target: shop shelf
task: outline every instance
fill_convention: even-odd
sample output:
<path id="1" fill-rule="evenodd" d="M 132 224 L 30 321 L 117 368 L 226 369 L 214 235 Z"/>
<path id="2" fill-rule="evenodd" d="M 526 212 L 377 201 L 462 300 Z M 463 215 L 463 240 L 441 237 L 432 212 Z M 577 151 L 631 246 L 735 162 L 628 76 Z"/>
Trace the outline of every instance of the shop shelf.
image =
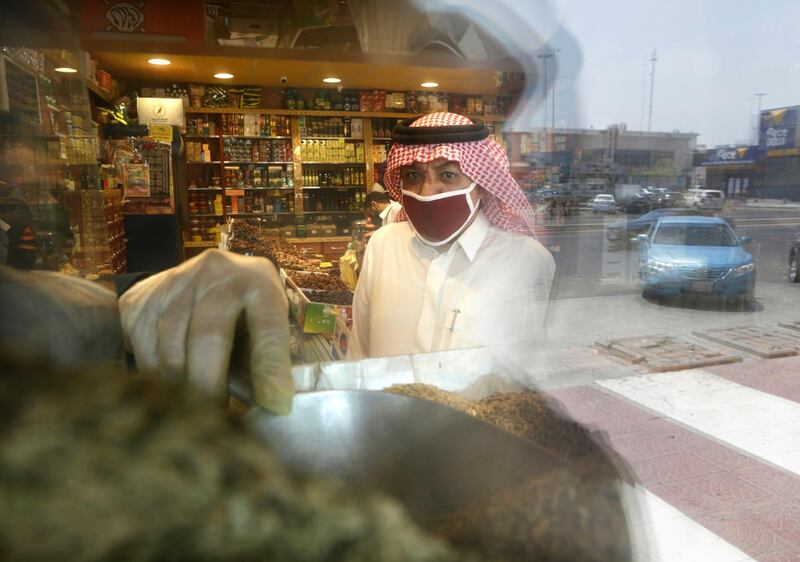
<path id="1" fill-rule="evenodd" d="M 226 187 L 225 190 L 233 190 L 242 189 L 248 191 L 294 191 L 294 187 L 263 187 L 245 186 L 243 187 Z"/>
<path id="2" fill-rule="evenodd" d="M 277 215 L 292 215 L 297 214 L 290 212 L 262 212 L 258 213 L 230 213 L 225 216 L 233 218 L 238 218 L 255 217 Z"/>
<path id="3" fill-rule="evenodd" d="M 218 243 L 213 241 L 202 241 L 198 242 L 194 241 L 184 241 L 182 245 L 186 248 L 206 248 L 217 247 Z"/>
<path id="4" fill-rule="evenodd" d="M 187 188 L 187 191 L 220 191 L 224 189 L 225 188 L 219 187 L 209 187 L 207 188 Z"/>
<path id="5" fill-rule="evenodd" d="M 363 211 L 335 210 L 328 211 L 304 211 L 303 214 L 325 215 L 336 214 L 363 214 Z"/>
<path id="6" fill-rule="evenodd" d="M 186 164 L 218 164 L 216 165 L 223 163 L 220 161 L 186 161 Z"/>
<path id="7" fill-rule="evenodd" d="M 258 165 L 256 164 L 265 165 L 282 165 L 293 164 L 293 161 L 238 161 L 226 160 L 222 162 L 226 165 Z"/>
<path id="8" fill-rule="evenodd" d="M 304 165 L 332 165 L 337 166 L 341 165 L 345 166 L 349 165 L 350 166 L 364 165 L 366 162 L 329 162 L 307 161 L 300 161 Z"/>
<path id="9" fill-rule="evenodd" d="M 260 114 L 320 117 L 342 117 L 406 119 L 410 118 L 421 117 L 422 113 L 380 112 L 348 111 L 291 110 L 285 109 L 254 108 L 187 108 L 185 114 L 217 114 L 221 113 L 236 114 Z M 471 119 L 477 119 L 487 122 L 500 122 L 508 120 L 508 116 L 486 115 L 466 115 Z"/>
<path id="10" fill-rule="evenodd" d="M 113 105 L 113 100 L 110 94 L 100 89 L 97 85 L 92 82 L 87 80 L 86 83 L 88 89 L 102 100 L 109 105 Z"/>
<path id="11" fill-rule="evenodd" d="M 224 218 L 224 215 L 219 215 L 211 213 L 189 213 L 189 217 L 202 217 L 200 218 L 215 217 Z"/>
<path id="12" fill-rule="evenodd" d="M 359 189 L 363 189 L 366 187 L 363 185 L 343 185 L 341 186 L 303 186 L 303 189 Z"/>
<path id="13" fill-rule="evenodd" d="M 291 136 L 268 136 L 236 135 L 229 135 L 225 134 L 227 135 L 222 135 L 223 138 L 237 138 L 248 139 L 271 140 L 288 140 L 292 138 Z"/>
<path id="14" fill-rule="evenodd" d="M 219 137 L 219 135 L 187 135 L 189 134 L 185 135 L 185 138 L 190 139 L 206 139 L 213 138 L 215 139 Z"/>
<path id="15" fill-rule="evenodd" d="M 346 141 L 355 141 L 362 142 L 365 140 L 362 138 L 358 138 L 339 136 L 302 136 L 301 134 L 301 138 L 307 140 L 338 140 L 342 139 Z"/>

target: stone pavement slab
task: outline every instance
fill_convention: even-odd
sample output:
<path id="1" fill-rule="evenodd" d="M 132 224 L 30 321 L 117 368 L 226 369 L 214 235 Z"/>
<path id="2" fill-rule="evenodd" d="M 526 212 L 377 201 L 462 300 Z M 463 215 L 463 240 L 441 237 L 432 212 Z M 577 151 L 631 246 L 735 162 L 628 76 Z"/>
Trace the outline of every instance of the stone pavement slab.
<path id="1" fill-rule="evenodd" d="M 688 369 L 741 361 L 741 356 L 722 352 L 702 346 L 684 339 L 665 335 L 636 337 L 622 338 L 599 341 L 595 344 L 602 349 L 633 364 L 640 365 L 652 372 L 662 372 Z"/>
<path id="2" fill-rule="evenodd" d="M 776 358 L 797 355 L 800 350 L 800 334 L 796 334 L 770 327 L 750 326 L 692 331 L 693 335 L 739 350 L 754 354 L 764 358 Z"/>

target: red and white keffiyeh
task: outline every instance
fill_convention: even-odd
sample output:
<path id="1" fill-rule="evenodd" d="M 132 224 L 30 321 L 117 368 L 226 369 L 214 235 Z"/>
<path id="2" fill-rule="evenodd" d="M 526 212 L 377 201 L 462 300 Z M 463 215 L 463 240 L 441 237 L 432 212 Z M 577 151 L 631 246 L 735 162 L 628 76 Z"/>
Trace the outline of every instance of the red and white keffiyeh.
<path id="1" fill-rule="evenodd" d="M 517 183 L 510 174 L 508 158 L 503 148 L 491 136 L 479 141 L 412 145 L 395 143 L 389 152 L 385 179 L 386 187 L 393 199 L 401 201 L 400 168 L 415 162 L 426 163 L 439 159 L 458 162 L 462 172 L 487 192 L 481 204 L 489 221 L 501 229 L 535 236 L 534 223 L 534 211 Z M 434 127 L 472 124 L 471 119 L 457 114 L 440 112 L 426 115 L 413 122 L 409 127 Z M 407 220 L 405 213 L 400 212 L 396 220 Z"/>

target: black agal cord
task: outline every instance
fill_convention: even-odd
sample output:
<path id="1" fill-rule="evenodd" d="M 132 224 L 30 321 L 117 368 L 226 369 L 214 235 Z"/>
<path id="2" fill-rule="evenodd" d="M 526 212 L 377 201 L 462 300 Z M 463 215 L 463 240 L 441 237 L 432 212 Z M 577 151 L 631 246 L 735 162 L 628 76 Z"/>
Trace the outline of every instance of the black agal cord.
<path id="1" fill-rule="evenodd" d="M 433 127 L 413 127 L 409 126 L 417 119 L 413 118 L 400 121 L 395 127 L 392 133 L 392 141 L 397 144 L 410 145 L 438 144 L 445 143 L 470 142 L 483 140 L 491 134 L 489 129 L 481 122 L 465 125 L 456 125 Z"/>

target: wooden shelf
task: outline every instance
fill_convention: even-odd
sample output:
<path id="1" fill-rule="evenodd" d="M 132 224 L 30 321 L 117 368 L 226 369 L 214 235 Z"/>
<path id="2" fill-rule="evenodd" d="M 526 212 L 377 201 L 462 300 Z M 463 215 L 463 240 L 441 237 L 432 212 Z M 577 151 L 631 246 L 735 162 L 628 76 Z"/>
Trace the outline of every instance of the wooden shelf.
<path id="1" fill-rule="evenodd" d="M 216 165 L 223 163 L 220 161 L 186 161 L 186 164 L 218 164 Z"/>
<path id="2" fill-rule="evenodd" d="M 338 166 L 342 165 L 355 166 L 361 166 L 365 165 L 365 162 L 326 162 L 310 161 L 308 162 L 300 160 L 302 165 L 327 165 Z"/>
<path id="3" fill-rule="evenodd" d="M 227 135 L 222 135 L 222 138 L 239 138 L 248 139 L 271 140 L 289 140 L 293 137 L 289 136 L 259 136 L 237 135 L 229 135 L 225 134 Z"/>
<path id="4" fill-rule="evenodd" d="M 195 241 L 183 241 L 183 248 L 211 248 L 219 246 L 217 242 L 205 241 L 196 242 Z"/>
<path id="5" fill-rule="evenodd" d="M 337 211 L 304 211 L 302 214 L 306 215 L 310 214 L 319 215 L 324 215 L 347 214 L 363 214 L 363 211 L 335 210 Z"/>
<path id="6" fill-rule="evenodd" d="M 98 86 L 91 82 L 87 80 L 85 82 L 87 86 L 88 90 L 96 95 L 102 100 L 108 104 L 113 106 L 114 101 L 109 94 L 102 90 Z"/>
<path id="7" fill-rule="evenodd" d="M 294 187 L 262 187 L 246 186 L 244 187 L 229 187 L 223 188 L 227 191 L 232 190 L 259 191 L 294 191 Z"/>
<path id="8" fill-rule="evenodd" d="M 359 138 L 340 136 L 300 136 L 304 140 L 337 140 L 342 139 L 346 141 L 351 141 L 364 142 L 365 138 Z"/>
<path id="9" fill-rule="evenodd" d="M 282 165 L 293 164 L 293 161 L 231 161 L 227 160 L 222 162 L 223 164 L 228 165 Z"/>
<path id="10" fill-rule="evenodd" d="M 297 213 L 287 212 L 262 212 L 258 213 L 230 213 L 225 216 L 232 218 L 239 218 L 256 217 L 278 215 L 294 215 Z"/>
<path id="11" fill-rule="evenodd" d="M 363 189 L 366 187 L 363 185 L 343 185 L 341 186 L 305 186 L 301 187 L 305 190 L 308 189 L 308 190 L 329 189 L 340 189 L 344 190 L 357 189 Z"/>
<path id="12" fill-rule="evenodd" d="M 271 109 L 261 108 L 257 109 L 243 108 L 187 108 L 186 114 L 218 114 L 222 113 L 231 114 L 264 114 L 298 116 L 321 117 L 379 118 L 405 119 L 419 117 L 423 115 L 418 113 L 380 112 L 340 111 L 291 110 L 285 109 Z M 485 122 L 499 122 L 508 120 L 508 116 L 479 115 L 473 116 L 467 115 L 471 119 L 478 119 Z"/>
<path id="13" fill-rule="evenodd" d="M 210 187 L 208 188 L 186 188 L 188 192 L 189 191 L 221 191 L 225 189 L 221 187 Z"/>

